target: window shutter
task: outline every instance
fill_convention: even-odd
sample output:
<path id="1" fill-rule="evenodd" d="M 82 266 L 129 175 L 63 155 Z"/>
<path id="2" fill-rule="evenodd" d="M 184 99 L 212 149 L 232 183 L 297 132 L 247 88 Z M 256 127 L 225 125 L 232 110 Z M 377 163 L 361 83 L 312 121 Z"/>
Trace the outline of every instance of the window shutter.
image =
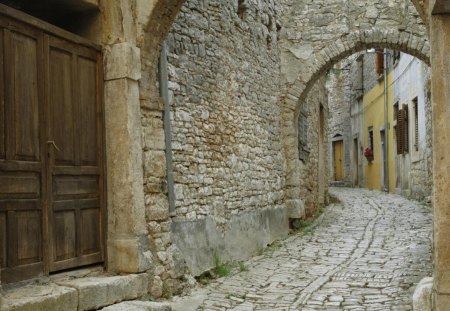
<path id="1" fill-rule="evenodd" d="M 414 146 L 415 144 L 415 150 L 418 151 L 419 141 L 419 131 L 418 114 L 418 104 L 416 100 L 414 107 L 414 118 L 415 116 L 414 122 L 415 132 L 414 136 L 415 140 Z"/>
<path id="2" fill-rule="evenodd" d="M 404 125 L 403 118 L 403 110 L 399 110 L 397 114 L 397 154 L 403 154 L 403 148 L 404 142 L 403 144 L 404 133 L 403 129 Z"/>
<path id="3" fill-rule="evenodd" d="M 404 153 L 408 153 L 409 151 L 409 124 L 408 111 L 408 107 L 405 105 L 402 110 L 403 110 L 403 121 L 404 125 L 403 127 L 404 137 L 403 144 L 404 142 L 403 151 Z"/>
<path id="4" fill-rule="evenodd" d="M 384 68 L 384 55 L 380 53 L 376 54 L 376 73 L 379 75 L 383 74 Z"/>

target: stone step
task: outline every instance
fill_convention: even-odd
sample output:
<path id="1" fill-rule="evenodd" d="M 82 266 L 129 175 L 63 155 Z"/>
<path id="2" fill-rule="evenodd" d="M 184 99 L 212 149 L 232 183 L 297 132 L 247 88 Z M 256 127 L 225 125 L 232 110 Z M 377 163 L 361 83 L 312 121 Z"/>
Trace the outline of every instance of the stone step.
<path id="1" fill-rule="evenodd" d="M 126 301 L 128 302 L 123 302 L 106 307 L 102 309 L 99 310 L 103 311 L 172 311 L 171 305 L 164 303 L 153 302 L 147 301 Z"/>
<path id="2" fill-rule="evenodd" d="M 147 294 L 148 286 L 148 275 L 144 273 L 142 274 L 134 274 L 123 276 L 108 276 L 86 277 L 71 279 L 60 279 L 44 284 L 31 284 L 4 291 L 3 296 L 0 302 L 2 311 L 50 311 L 55 310 L 74 311 L 95 310 L 124 301 L 129 300 L 137 299 Z M 159 309 L 138 309 L 141 310 L 161 310 Z"/>

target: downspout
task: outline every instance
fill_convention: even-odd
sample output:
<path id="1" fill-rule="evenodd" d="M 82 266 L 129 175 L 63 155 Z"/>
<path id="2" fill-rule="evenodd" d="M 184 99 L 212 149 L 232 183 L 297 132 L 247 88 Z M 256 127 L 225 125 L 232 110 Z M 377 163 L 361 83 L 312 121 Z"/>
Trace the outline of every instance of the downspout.
<path id="1" fill-rule="evenodd" d="M 173 168 L 172 145 L 172 136 L 170 114 L 169 92 L 168 89 L 168 52 L 167 43 L 164 41 L 162 45 L 159 66 L 159 78 L 160 96 L 162 97 L 164 104 L 164 108 L 163 119 L 165 136 L 166 156 L 167 180 L 168 196 L 169 210 L 169 214 L 171 217 L 176 216 L 175 207 L 175 198 L 174 185 Z"/>
<path id="2" fill-rule="evenodd" d="M 389 134 L 388 111 L 388 102 L 387 85 L 388 63 L 388 54 L 387 49 L 383 49 L 384 69 L 384 126 L 385 130 L 384 145 L 384 150 L 385 154 L 384 161 L 384 191 L 389 193 L 389 138 L 388 140 Z"/>

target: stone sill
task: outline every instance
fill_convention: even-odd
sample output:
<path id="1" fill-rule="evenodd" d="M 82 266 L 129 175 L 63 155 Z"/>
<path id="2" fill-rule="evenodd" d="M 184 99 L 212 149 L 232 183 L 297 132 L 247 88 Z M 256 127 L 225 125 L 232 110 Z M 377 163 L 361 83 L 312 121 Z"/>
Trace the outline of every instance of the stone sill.
<path id="1" fill-rule="evenodd" d="M 30 284 L 20 287 L 8 289 L 3 292 L 3 296 L 0 302 L 0 310 L 5 311 L 37 311 L 58 310 L 71 311 L 94 310 L 111 305 L 126 300 L 130 300 L 139 298 L 147 294 L 148 290 L 149 276 L 145 273 L 140 274 L 132 274 L 124 276 L 100 276 L 76 278 L 72 276 L 67 276 L 59 278 L 51 278 L 49 282 L 45 284 Z"/>

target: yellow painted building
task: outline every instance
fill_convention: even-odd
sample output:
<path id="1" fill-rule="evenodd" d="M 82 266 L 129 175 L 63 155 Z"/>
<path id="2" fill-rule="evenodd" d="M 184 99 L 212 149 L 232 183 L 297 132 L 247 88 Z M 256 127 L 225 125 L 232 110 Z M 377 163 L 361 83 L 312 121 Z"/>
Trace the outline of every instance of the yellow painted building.
<path id="1" fill-rule="evenodd" d="M 373 150 L 373 161 L 369 161 L 364 157 L 365 186 L 369 189 L 378 190 L 384 190 L 384 168 L 383 164 L 384 160 L 384 140 L 383 136 L 386 132 L 384 128 L 385 127 L 384 112 L 385 107 L 384 100 L 384 81 L 382 77 L 377 84 L 368 92 L 365 95 L 363 99 L 364 113 L 364 150 L 371 146 Z M 393 192 L 394 188 L 394 132 L 392 127 L 393 121 L 393 88 L 392 86 L 393 76 L 392 71 L 388 76 L 387 82 L 388 88 L 387 92 L 388 96 L 388 137 L 389 157 L 388 155 L 389 177 L 389 192 Z"/>

